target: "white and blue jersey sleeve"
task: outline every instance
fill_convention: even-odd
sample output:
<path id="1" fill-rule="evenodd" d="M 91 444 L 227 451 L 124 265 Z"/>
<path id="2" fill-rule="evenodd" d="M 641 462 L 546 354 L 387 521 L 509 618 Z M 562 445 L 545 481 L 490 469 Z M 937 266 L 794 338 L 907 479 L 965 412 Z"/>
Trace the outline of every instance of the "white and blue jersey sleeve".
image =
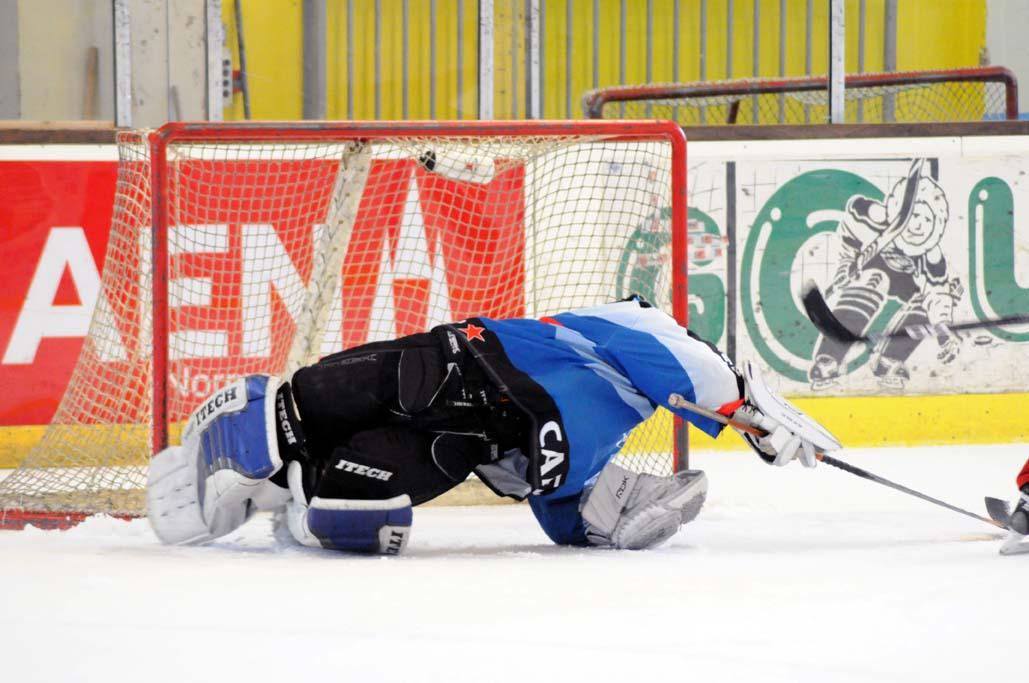
<path id="1" fill-rule="evenodd" d="M 508 320 L 476 319 L 490 332 L 482 345 L 484 359 L 494 367 L 524 406 L 536 417 L 538 442 L 544 452 L 537 464 L 535 496 L 557 499 L 580 494 L 584 485 L 612 459 L 633 429 L 651 415 L 660 404 L 714 437 L 721 431 L 721 424 L 669 405 L 669 397 L 674 393 L 713 410 L 741 398 L 737 375 L 730 362 L 705 341 L 690 335 L 667 314 L 631 299 L 536 320 Z"/>
<path id="2" fill-rule="evenodd" d="M 713 411 L 740 398 L 739 379 L 728 360 L 708 343 L 691 336 L 666 313 L 631 300 L 560 314 L 540 320 L 481 320 L 483 326 L 494 335 L 502 350 L 504 374 L 518 374 L 542 391 L 551 410 L 537 420 L 540 427 L 539 442 L 548 455 L 541 460 L 539 480 L 545 483 L 530 500 L 541 523 L 555 541 L 570 542 L 556 527 L 582 526 L 576 509 L 571 519 L 565 512 L 548 525 L 545 506 L 570 497 L 578 499 L 587 481 L 596 476 L 618 451 L 631 430 L 651 415 L 660 404 L 715 437 L 723 425 L 667 403 L 674 393 Z M 539 405 L 530 396 L 525 405 Z"/>

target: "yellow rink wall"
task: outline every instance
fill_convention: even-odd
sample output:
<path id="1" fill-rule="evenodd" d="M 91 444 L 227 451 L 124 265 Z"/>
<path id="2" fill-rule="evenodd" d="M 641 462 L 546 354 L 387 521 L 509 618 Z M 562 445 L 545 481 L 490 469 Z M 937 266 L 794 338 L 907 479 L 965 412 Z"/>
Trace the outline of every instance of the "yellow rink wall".
<path id="1" fill-rule="evenodd" d="M 586 90 L 609 85 L 698 80 L 702 72 L 707 79 L 779 75 L 780 0 L 760 0 L 757 9 L 759 32 L 759 68 L 754 74 L 754 2 L 734 2 L 731 73 L 727 70 L 728 0 L 707 0 L 707 53 L 703 60 L 700 51 L 701 0 L 680 0 L 677 27 L 674 0 L 548 0 L 542 4 L 543 118 L 582 117 L 578 102 Z M 356 0 L 348 23 L 348 0 L 327 0 L 327 118 L 348 118 L 348 91 L 352 89 L 354 119 L 376 119 L 375 93 L 380 92 L 378 119 L 475 118 L 477 110 L 478 0 L 435 0 L 436 69 L 432 69 L 430 34 L 431 0 L 409 1 L 407 7 L 408 100 L 406 118 L 403 104 L 404 8 L 403 0 Z M 302 113 L 302 4 L 300 0 L 252 0 L 242 3 L 252 110 L 254 119 L 299 119 Z M 897 70 L 978 66 L 985 42 L 986 0 L 904 0 L 898 4 Z M 524 76 L 515 65 L 525 63 L 521 45 L 524 1 L 496 0 L 494 30 L 496 49 L 495 118 L 521 118 L 524 113 Z M 787 1 L 785 75 L 805 75 L 806 0 Z M 883 31 L 885 0 L 867 0 L 864 72 L 883 71 Z M 812 2 L 812 74 L 827 72 L 828 2 Z M 858 72 L 859 2 L 846 1 L 846 71 Z M 239 65 L 233 2 L 223 2 L 222 8 L 235 68 Z M 227 119 L 243 119 L 242 98 L 238 93 L 225 113 Z M 648 75 L 647 11 L 651 7 L 650 79 Z M 675 30 L 680 38 L 678 64 L 673 63 Z M 429 81 L 435 76 L 438 97 L 431 103 Z M 594 43 L 600 46 L 594 75 Z M 346 65 L 352 54 L 352 82 Z"/>
<path id="2" fill-rule="evenodd" d="M 792 403 L 821 422 L 847 447 L 1006 443 L 1029 442 L 1029 420 L 1025 419 L 1029 405 L 1029 393 L 979 394 L 937 396 L 887 397 L 793 398 Z M 0 427 L 0 468 L 16 467 L 24 455 L 40 439 L 45 428 L 41 426 Z M 690 432 L 690 448 L 706 450 L 747 450 L 747 446 L 736 434 L 725 432 L 716 440 L 691 427 Z M 671 420 L 667 418 L 662 426 L 670 449 L 671 439 Z M 631 438 L 626 445 L 626 452 L 637 450 Z"/>

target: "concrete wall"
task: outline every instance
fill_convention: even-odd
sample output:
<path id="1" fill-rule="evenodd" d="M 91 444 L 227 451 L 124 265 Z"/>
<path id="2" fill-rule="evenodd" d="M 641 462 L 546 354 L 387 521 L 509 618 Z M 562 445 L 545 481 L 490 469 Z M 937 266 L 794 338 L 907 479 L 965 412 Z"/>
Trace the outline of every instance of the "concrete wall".
<path id="1" fill-rule="evenodd" d="M 17 37 L 20 89 L 19 118 L 37 120 L 76 120 L 87 118 L 111 120 L 114 116 L 113 18 L 110 0 L 93 0 L 86 2 L 63 0 L 18 0 L 17 5 Z M 92 73 L 88 74 L 91 50 L 95 50 L 96 60 Z"/>
<path id="2" fill-rule="evenodd" d="M 0 118 L 17 118 L 33 120 L 115 120 L 115 86 L 113 0 L 0 0 Z M 205 0 L 128 0 L 132 51 L 132 126 L 157 126 L 170 119 L 206 119 L 206 85 Z"/>
<path id="3" fill-rule="evenodd" d="M 17 24 L 18 9 L 16 0 L 0 0 L 0 119 L 17 119 L 20 113 L 19 96 Z"/>
<path id="4" fill-rule="evenodd" d="M 1020 81 L 1019 106 L 1020 112 L 1029 112 L 1029 52 L 1026 48 L 1025 41 L 1029 31 L 1029 4 L 1022 0 L 987 0 L 986 41 L 990 63 L 1007 67 L 1013 71 Z"/>

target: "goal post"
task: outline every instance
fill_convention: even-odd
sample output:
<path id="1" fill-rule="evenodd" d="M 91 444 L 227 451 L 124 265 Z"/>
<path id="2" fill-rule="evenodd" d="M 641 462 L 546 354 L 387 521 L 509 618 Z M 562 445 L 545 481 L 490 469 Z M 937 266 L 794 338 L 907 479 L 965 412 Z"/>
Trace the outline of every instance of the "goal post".
<path id="1" fill-rule="evenodd" d="M 258 372 L 280 375 L 342 348 L 419 331 L 464 317 L 536 317 L 613 300 L 637 289 L 684 324 L 687 320 L 686 235 L 686 140 L 679 125 L 654 121 L 171 123 L 159 129 L 119 135 L 120 168 L 110 237 L 95 315 L 64 399 L 40 443 L 0 485 L 1 527 L 61 518 L 74 522 L 89 513 L 141 516 L 146 467 L 151 454 L 178 440 L 182 422 L 206 395 L 242 375 Z M 631 434 L 618 458 L 640 471 L 672 472 L 687 454 L 672 444 L 677 422 L 663 409 Z M 648 250 L 639 249 L 640 235 L 647 235 Z"/>

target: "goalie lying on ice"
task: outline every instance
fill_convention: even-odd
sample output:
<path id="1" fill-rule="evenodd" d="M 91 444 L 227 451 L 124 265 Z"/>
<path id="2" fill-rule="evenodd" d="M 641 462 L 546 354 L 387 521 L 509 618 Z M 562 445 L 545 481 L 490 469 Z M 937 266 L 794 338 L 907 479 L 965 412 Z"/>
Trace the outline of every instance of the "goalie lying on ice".
<path id="1" fill-rule="evenodd" d="M 751 366 L 742 376 L 719 351 L 678 325 L 671 317 L 636 298 L 535 320 L 474 318 L 386 342 L 375 342 L 338 353 L 297 371 L 288 381 L 252 375 L 218 391 L 193 412 L 180 446 L 166 449 L 152 459 L 147 486 L 148 516 L 158 537 L 166 543 L 200 543 L 227 534 L 245 522 L 255 509 L 275 509 L 300 544 L 352 551 L 394 553 L 403 550 L 410 533 L 412 509 L 459 484 L 473 472 L 498 495 L 528 500 L 538 522 L 554 543 L 640 549 L 661 544 L 697 515 L 707 492 L 704 472 L 688 470 L 667 478 L 631 472 L 611 462 L 629 432 L 662 405 L 714 437 L 721 433 L 721 423 L 668 404 L 672 394 L 765 430 L 765 437 L 744 436 L 765 461 L 782 466 L 796 458 L 813 467 L 816 452 L 838 449 L 839 443 L 816 423 L 774 395 Z"/>

